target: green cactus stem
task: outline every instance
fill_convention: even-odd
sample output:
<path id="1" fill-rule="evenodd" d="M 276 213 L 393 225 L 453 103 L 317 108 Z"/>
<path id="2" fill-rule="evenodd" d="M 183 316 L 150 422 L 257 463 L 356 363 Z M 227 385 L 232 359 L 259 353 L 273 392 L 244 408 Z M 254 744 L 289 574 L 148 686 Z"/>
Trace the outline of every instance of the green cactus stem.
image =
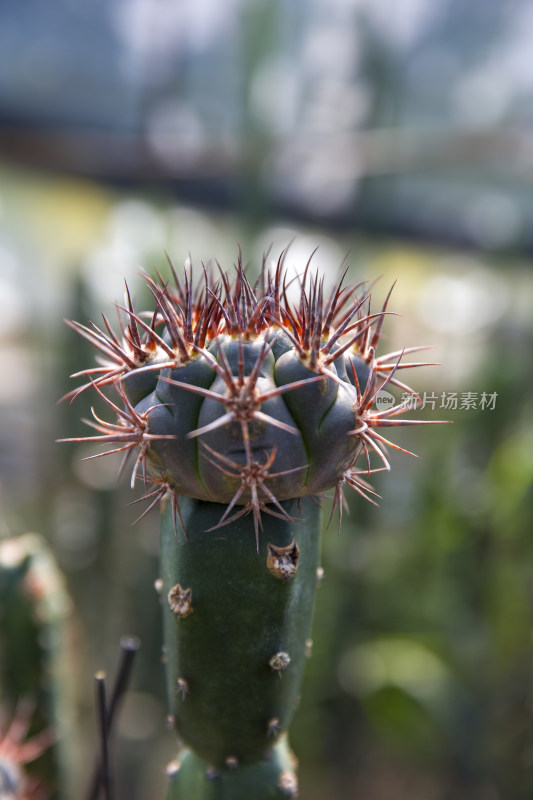
<path id="1" fill-rule="evenodd" d="M 188 540 L 181 529 L 176 537 L 171 504 L 166 504 L 161 532 L 161 599 L 163 607 L 168 689 L 172 718 L 179 736 L 212 769 L 225 775 L 223 791 L 228 792 L 240 767 L 257 763 L 259 771 L 265 771 L 264 762 L 272 758 L 274 746 L 287 730 L 298 698 L 310 631 L 319 556 L 320 508 L 310 499 L 286 501 L 283 506 L 291 520 L 265 516 L 258 553 L 254 544 L 253 520 L 243 515 L 231 524 L 206 535 L 205 530 L 216 526 L 224 509 L 221 505 L 186 498 L 180 509 Z M 271 767 L 273 785 L 263 788 L 265 797 L 287 796 L 287 791 L 274 792 L 282 777 Z M 189 796 L 179 792 L 180 779 L 175 775 L 172 798 Z M 257 786 L 254 797 L 263 797 Z M 228 797 L 247 796 L 228 793 Z"/>
<path id="2" fill-rule="evenodd" d="M 169 786 L 166 800 L 193 800 L 198 797 L 204 800 L 270 800 L 281 800 L 298 796 L 298 787 L 296 773 L 296 760 L 288 745 L 286 736 L 280 736 L 265 758 L 252 763 L 239 764 L 231 758 L 223 767 L 216 769 L 191 750 L 184 750 L 180 755 L 179 760 L 173 761 L 167 768 Z"/>
<path id="3" fill-rule="evenodd" d="M 417 423 L 402 416 L 419 396 L 397 378 L 403 368 L 422 365 L 402 362 L 404 354 L 421 348 L 376 356 L 390 292 L 380 312 L 371 312 L 371 298 L 362 285 L 344 285 L 345 274 L 327 295 L 321 279 L 306 268 L 303 275 L 290 278 L 285 269 L 285 252 L 271 272 L 265 262 L 258 282 L 251 285 L 239 259 L 233 280 L 221 269 L 218 279 L 205 271 L 203 280 L 194 285 L 191 269 L 181 279 L 171 264 L 174 286 L 145 277 L 157 305 L 152 315 L 135 313 L 128 290 L 119 311 L 123 315 L 120 335 L 115 334 L 104 316 L 104 328 L 70 323 L 100 351 L 100 365 L 77 374 L 90 380 L 69 395 L 93 388 L 115 413 L 117 421 L 86 420 L 98 435 L 84 438 L 111 446 L 107 451 L 135 455 L 131 483 L 142 477 L 149 508 L 162 503 L 161 582 L 169 704 L 177 735 L 187 749 L 169 771 L 169 799 L 272 798 L 297 795 L 296 778 L 285 736 L 297 699 L 309 638 L 319 555 L 320 511 L 317 496 L 332 489 L 340 522 L 346 485 L 373 503 L 374 492 L 367 480 L 372 472 L 390 468 L 386 447 L 397 448 L 378 429 Z M 383 387 L 402 389 L 407 398 L 382 411 L 375 405 Z M 300 289 L 296 302 L 291 301 L 292 289 Z"/>
<path id="4" fill-rule="evenodd" d="M 23 764 L 46 752 L 39 760 L 38 773 L 43 784 L 56 787 L 67 797 L 74 791 L 77 769 L 79 765 L 73 712 L 75 689 L 70 648 L 71 602 L 63 578 L 44 539 L 38 535 L 31 533 L 0 541 L 0 701 L 4 713 L 13 715 L 14 721 L 5 735 L 4 748 L 0 744 L 0 774 L 2 770 L 3 748 L 8 754 L 20 754 L 19 764 Z M 21 773 L 23 781 L 31 782 L 32 765 Z M 20 740 L 7 747 L 14 735 Z"/>

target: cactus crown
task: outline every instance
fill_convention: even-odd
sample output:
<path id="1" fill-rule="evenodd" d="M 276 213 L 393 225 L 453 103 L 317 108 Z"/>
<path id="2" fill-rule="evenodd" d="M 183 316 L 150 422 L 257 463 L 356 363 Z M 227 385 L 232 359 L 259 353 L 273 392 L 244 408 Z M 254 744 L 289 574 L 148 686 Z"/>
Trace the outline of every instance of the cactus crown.
<path id="1" fill-rule="evenodd" d="M 174 286 L 160 277 L 143 276 L 155 300 L 154 312 L 135 312 L 127 285 L 124 305 L 117 304 L 121 331 L 117 334 L 104 315 L 102 326 L 68 323 L 99 350 L 99 365 L 75 374 L 87 381 L 67 396 L 73 398 L 90 387 L 100 395 L 117 417 L 109 423 L 93 413 L 93 419 L 84 421 L 98 434 L 73 440 L 111 444 L 101 455 L 113 452 L 136 453 L 131 483 L 142 473 L 149 505 L 144 514 L 162 498 L 168 498 L 179 515 L 178 496 L 225 504 L 217 528 L 249 512 L 253 514 L 255 533 L 258 538 L 262 512 L 287 519 L 282 501 L 335 489 L 334 504 L 341 516 L 343 486 L 349 486 L 372 503 L 376 495 L 366 479 L 372 472 L 390 468 L 386 446 L 403 449 L 384 438 L 379 428 L 417 423 L 401 417 L 414 404 L 408 401 L 380 410 L 375 405 L 379 392 L 390 383 L 402 389 L 416 405 L 418 395 L 397 378 L 401 369 L 424 364 L 401 362 L 404 354 L 425 348 L 415 347 L 378 356 L 376 352 L 391 292 L 378 312 L 371 311 L 371 295 L 363 284 L 346 284 L 346 269 L 331 292 L 325 294 L 323 278 L 311 272 L 309 261 L 302 275 L 290 278 L 285 268 L 286 250 L 272 272 L 265 263 L 257 283 L 250 284 L 239 256 L 233 277 L 219 267 L 218 276 L 204 268 L 202 279 L 194 283 L 191 266 L 181 276 L 170 262 Z M 372 466 L 371 455 L 378 458 L 378 466 Z"/>

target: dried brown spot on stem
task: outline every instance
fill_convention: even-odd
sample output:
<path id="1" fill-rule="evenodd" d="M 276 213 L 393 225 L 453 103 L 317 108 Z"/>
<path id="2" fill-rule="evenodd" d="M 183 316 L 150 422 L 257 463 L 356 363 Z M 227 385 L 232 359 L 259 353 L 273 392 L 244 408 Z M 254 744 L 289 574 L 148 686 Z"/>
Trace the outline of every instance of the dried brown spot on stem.
<path id="1" fill-rule="evenodd" d="M 298 566 L 300 555 L 300 551 L 294 539 L 290 544 L 284 547 L 279 547 L 269 542 L 267 548 L 268 553 L 267 558 L 267 566 L 271 573 L 283 581 L 287 581 L 295 575 Z"/>
<path id="2" fill-rule="evenodd" d="M 177 618 L 184 618 L 193 612 L 192 601 L 192 589 L 188 588 L 184 588 L 178 583 L 172 587 L 168 594 L 168 601 L 171 610 Z"/>
<path id="3" fill-rule="evenodd" d="M 279 651 L 269 660 L 269 664 L 272 670 L 277 671 L 281 678 L 281 673 L 290 665 L 291 659 L 288 653 L 284 651 Z"/>

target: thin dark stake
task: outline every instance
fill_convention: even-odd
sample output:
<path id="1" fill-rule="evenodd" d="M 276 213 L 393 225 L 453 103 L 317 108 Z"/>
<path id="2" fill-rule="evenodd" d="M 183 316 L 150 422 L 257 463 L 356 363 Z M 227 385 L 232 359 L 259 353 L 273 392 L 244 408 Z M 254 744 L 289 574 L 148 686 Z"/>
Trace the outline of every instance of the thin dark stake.
<path id="1" fill-rule="evenodd" d="M 101 749 L 100 754 L 100 783 L 103 788 L 105 800 L 112 800 L 110 772 L 109 765 L 109 749 L 106 705 L 105 673 L 100 671 L 95 674 L 96 705 L 97 707 Z"/>
<path id="2" fill-rule="evenodd" d="M 121 656 L 114 684 L 112 689 L 110 702 L 105 714 L 106 724 L 106 734 L 108 743 L 112 732 L 112 728 L 119 702 L 127 687 L 131 673 L 134 659 L 137 652 L 140 646 L 140 641 L 136 636 L 126 635 L 120 639 Z M 101 761 L 99 757 L 95 765 L 90 785 L 86 796 L 86 800 L 96 800 L 99 796 L 103 781 Z"/>
<path id="3" fill-rule="evenodd" d="M 111 696 L 109 707 L 107 711 L 107 722 L 108 732 L 111 732 L 112 724 L 116 715 L 118 704 L 128 685 L 135 656 L 140 647 L 140 641 L 137 636 L 125 635 L 120 638 L 121 657 Z"/>

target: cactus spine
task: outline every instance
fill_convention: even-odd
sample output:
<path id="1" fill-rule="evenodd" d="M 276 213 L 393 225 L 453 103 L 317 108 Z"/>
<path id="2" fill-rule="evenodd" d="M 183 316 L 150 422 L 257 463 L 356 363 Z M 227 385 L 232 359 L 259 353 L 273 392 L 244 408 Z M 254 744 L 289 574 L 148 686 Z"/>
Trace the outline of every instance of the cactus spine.
<path id="1" fill-rule="evenodd" d="M 260 280 L 252 287 L 239 260 L 233 281 L 221 269 L 219 280 L 207 274 L 196 286 L 188 270 L 181 279 L 171 264 L 175 286 L 145 277 L 157 304 L 152 317 L 135 313 L 128 291 L 122 307 L 122 331 L 116 335 L 104 316 L 105 329 L 70 323 L 105 355 L 99 366 L 80 373 L 90 380 L 71 395 L 92 387 L 118 416 L 114 423 L 96 416 L 88 422 L 98 433 L 89 439 L 111 444 L 110 452 L 135 453 L 131 485 L 142 475 L 150 508 L 161 501 L 162 508 L 160 592 L 163 607 L 169 705 L 176 732 L 187 748 L 170 768 L 168 800 L 190 800 L 289 797 L 298 794 L 294 766 L 285 735 L 297 699 L 310 629 L 319 555 L 320 511 L 316 496 L 332 488 L 340 519 L 345 485 L 372 501 L 373 489 L 365 480 L 372 471 L 390 468 L 385 446 L 392 445 L 377 429 L 414 423 L 402 418 L 411 401 L 378 411 L 374 403 L 383 386 L 398 385 L 416 405 L 416 394 L 397 379 L 398 371 L 413 364 L 401 363 L 404 352 L 375 356 L 389 297 L 380 312 L 371 313 L 371 299 L 361 286 L 344 285 L 345 274 L 327 297 L 321 280 L 307 269 L 299 278 L 300 299 L 292 304 L 283 254 L 272 274 L 264 265 Z"/>

